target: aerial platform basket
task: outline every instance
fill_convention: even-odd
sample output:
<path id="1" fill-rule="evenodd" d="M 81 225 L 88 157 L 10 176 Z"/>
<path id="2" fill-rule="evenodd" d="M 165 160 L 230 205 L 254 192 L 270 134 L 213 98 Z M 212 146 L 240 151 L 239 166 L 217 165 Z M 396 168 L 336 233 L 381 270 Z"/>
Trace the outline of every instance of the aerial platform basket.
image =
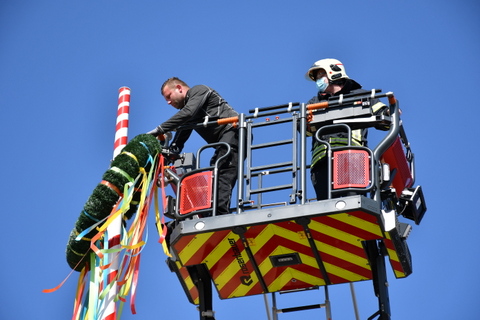
<path id="1" fill-rule="evenodd" d="M 374 201 L 363 196 L 352 196 L 341 198 L 285 207 L 267 208 L 244 214 L 182 221 L 171 235 L 171 247 L 174 257 L 169 264 L 177 274 L 191 303 L 198 304 L 198 293 L 187 270 L 190 266 L 203 265 L 208 270 L 221 299 L 241 297 L 265 293 L 307 289 L 313 287 L 369 280 L 373 278 L 372 271 L 367 251 L 365 247 L 368 241 L 380 240 L 385 242 L 393 270 L 397 277 L 405 277 L 411 272 L 410 257 L 406 245 L 401 238 L 384 231 L 382 217 Z"/>
<path id="2" fill-rule="evenodd" d="M 250 110 L 251 116 L 239 115 L 239 158 L 247 160 L 238 162 L 238 182 L 236 214 L 216 216 L 217 182 L 217 165 L 201 173 L 202 169 L 192 170 L 179 179 L 178 206 L 172 205 L 176 221 L 170 226 L 169 245 L 172 257 L 166 259 L 171 271 L 175 272 L 190 302 L 199 306 L 200 320 L 213 320 L 212 301 L 212 283 L 221 299 L 226 299 L 271 293 L 275 311 L 274 294 L 325 287 L 326 301 L 325 305 L 329 307 L 327 286 L 371 280 L 379 303 L 379 309 L 369 320 L 378 315 L 380 320 L 390 320 L 390 314 L 385 262 L 387 256 L 396 278 L 404 278 L 412 273 L 411 255 L 406 241 L 412 226 L 397 220 L 402 216 L 419 224 L 426 210 L 421 186 L 412 188 L 415 178 L 412 152 L 399 117 L 398 103 L 392 93 L 380 94 L 378 89 L 371 92 L 349 95 L 336 100 L 310 105 L 296 103 Z M 307 199 L 307 157 L 306 134 L 308 130 L 316 131 L 315 139 L 326 145 L 328 177 L 328 199 L 313 201 Z M 385 137 L 373 148 L 352 145 L 352 129 L 374 128 L 385 132 Z M 320 130 L 339 130 L 348 134 L 348 143 L 344 146 L 333 146 L 319 139 Z M 387 113 L 373 113 L 371 107 L 373 102 L 386 97 L 389 102 Z M 287 148 L 281 155 L 291 155 L 291 159 L 272 157 L 269 151 L 279 147 Z M 269 185 L 267 179 L 275 175 L 286 177 L 280 184 Z M 275 197 L 273 202 L 265 201 L 264 194 L 282 192 L 282 197 Z M 276 116 L 255 123 L 251 120 L 262 116 Z M 252 137 L 265 137 L 267 141 L 252 141 Z M 278 114 L 290 113 L 292 117 L 282 119 Z M 274 129 L 273 133 L 256 134 L 270 128 Z M 254 161 L 260 158 L 270 160 L 267 164 Z M 265 152 L 267 156 L 257 158 L 257 153 Z M 305 310 L 312 306 L 286 309 Z M 200 161 L 198 152 L 196 169 Z"/>

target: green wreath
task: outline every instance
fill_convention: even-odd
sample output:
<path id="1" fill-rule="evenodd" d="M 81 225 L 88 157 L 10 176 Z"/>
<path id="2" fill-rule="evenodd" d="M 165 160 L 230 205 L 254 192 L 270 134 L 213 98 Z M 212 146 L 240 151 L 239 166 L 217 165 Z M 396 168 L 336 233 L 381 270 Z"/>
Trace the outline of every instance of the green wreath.
<path id="1" fill-rule="evenodd" d="M 160 153 L 162 149 L 160 143 L 154 136 L 147 134 L 140 134 L 132 139 L 125 147 L 120 154 L 114 158 L 109 169 L 104 174 L 101 181 L 95 188 L 85 204 L 80 214 L 70 235 L 66 250 L 66 258 L 68 263 L 71 268 L 77 271 L 81 271 L 89 259 L 84 259 L 90 248 L 90 240 L 98 231 L 94 228 L 77 241 L 77 238 L 81 233 L 90 228 L 95 224 L 109 216 L 114 206 L 123 195 L 124 185 L 130 182 L 134 182 L 142 166 L 148 172 L 151 170 L 153 161 L 150 160 Z M 137 182 L 136 191 L 133 196 L 130 206 L 123 219 L 130 219 L 136 211 L 141 193 L 140 186 L 140 182 Z"/>

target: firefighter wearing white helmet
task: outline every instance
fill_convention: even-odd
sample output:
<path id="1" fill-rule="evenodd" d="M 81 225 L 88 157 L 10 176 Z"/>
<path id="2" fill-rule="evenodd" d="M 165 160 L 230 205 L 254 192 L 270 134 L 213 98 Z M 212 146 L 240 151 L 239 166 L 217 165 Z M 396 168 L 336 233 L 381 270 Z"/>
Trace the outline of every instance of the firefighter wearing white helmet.
<path id="1" fill-rule="evenodd" d="M 310 68 L 307 72 L 305 76 L 307 80 L 316 81 L 315 76 L 318 70 L 322 69 L 326 72 L 326 76 L 328 80 L 333 81 L 341 79 L 349 79 L 346 73 L 342 63 L 338 60 L 334 59 L 323 59 L 315 62 Z"/>
<path id="2" fill-rule="evenodd" d="M 364 92 L 367 93 L 367 90 L 363 90 L 361 85 L 347 76 L 344 65 L 339 60 L 333 59 L 323 59 L 317 61 L 310 67 L 304 77 L 316 83 L 318 94 L 308 101 L 308 105 L 328 100 L 341 94 L 355 94 Z M 313 138 L 312 144 L 311 177 L 316 194 L 318 200 L 328 199 L 328 165 L 326 155 L 326 146 Z M 336 132 L 322 135 L 320 139 L 329 143 L 331 147 L 339 147 L 348 145 L 348 132 Z M 357 146 L 366 145 L 368 132 L 367 129 L 352 130 L 352 144 Z M 386 109 L 386 105 L 381 102 L 377 99 L 371 99 L 372 112 L 376 113 Z"/>

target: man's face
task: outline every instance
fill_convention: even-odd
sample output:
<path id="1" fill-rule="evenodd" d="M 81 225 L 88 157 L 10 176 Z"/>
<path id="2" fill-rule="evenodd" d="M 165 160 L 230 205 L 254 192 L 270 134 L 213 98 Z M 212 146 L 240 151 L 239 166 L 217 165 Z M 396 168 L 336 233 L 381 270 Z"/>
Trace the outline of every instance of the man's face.
<path id="1" fill-rule="evenodd" d="M 183 107 L 185 103 L 185 98 L 186 90 L 180 85 L 171 86 L 171 87 L 167 85 L 163 88 L 163 92 L 162 93 L 167 103 L 173 106 L 174 108 L 179 109 L 183 108 Z"/>
<path id="2" fill-rule="evenodd" d="M 318 69 L 316 72 L 315 77 L 315 81 L 323 77 L 326 77 L 327 75 L 325 70 L 323 69 Z"/>

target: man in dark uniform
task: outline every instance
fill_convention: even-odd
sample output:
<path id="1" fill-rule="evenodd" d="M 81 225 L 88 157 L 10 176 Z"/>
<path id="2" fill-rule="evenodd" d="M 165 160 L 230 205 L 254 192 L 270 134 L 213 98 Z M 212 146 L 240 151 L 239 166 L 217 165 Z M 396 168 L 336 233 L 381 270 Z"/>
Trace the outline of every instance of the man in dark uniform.
<path id="1" fill-rule="evenodd" d="M 213 89 L 204 85 L 196 85 L 191 88 L 183 81 L 178 78 L 174 77 L 165 81 L 161 88 L 161 92 L 167 103 L 171 105 L 179 111 L 169 119 L 148 133 L 156 136 L 176 130 L 181 126 L 200 123 L 207 117 L 213 120 L 224 118 L 237 117 L 238 113 Z M 224 142 L 229 144 L 231 148 L 230 155 L 220 163 L 218 174 L 218 190 L 217 215 L 221 215 L 229 213 L 230 202 L 232 190 L 237 180 L 238 156 L 238 129 L 231 124 L 225 124 L 212 127 L 198 127 L 194 130 L 208 143 Z M 176 149 L 175 152 L 181 152 L 185 143 L 190 136 L 193 129 L 183 129 L 177 132 L 171 144 L 171 149 Z M 219 146 L 216 150 L 211 160 L 211 165 L 213 165 L 217 159 L 226 153 L 226 148 Z"/>

